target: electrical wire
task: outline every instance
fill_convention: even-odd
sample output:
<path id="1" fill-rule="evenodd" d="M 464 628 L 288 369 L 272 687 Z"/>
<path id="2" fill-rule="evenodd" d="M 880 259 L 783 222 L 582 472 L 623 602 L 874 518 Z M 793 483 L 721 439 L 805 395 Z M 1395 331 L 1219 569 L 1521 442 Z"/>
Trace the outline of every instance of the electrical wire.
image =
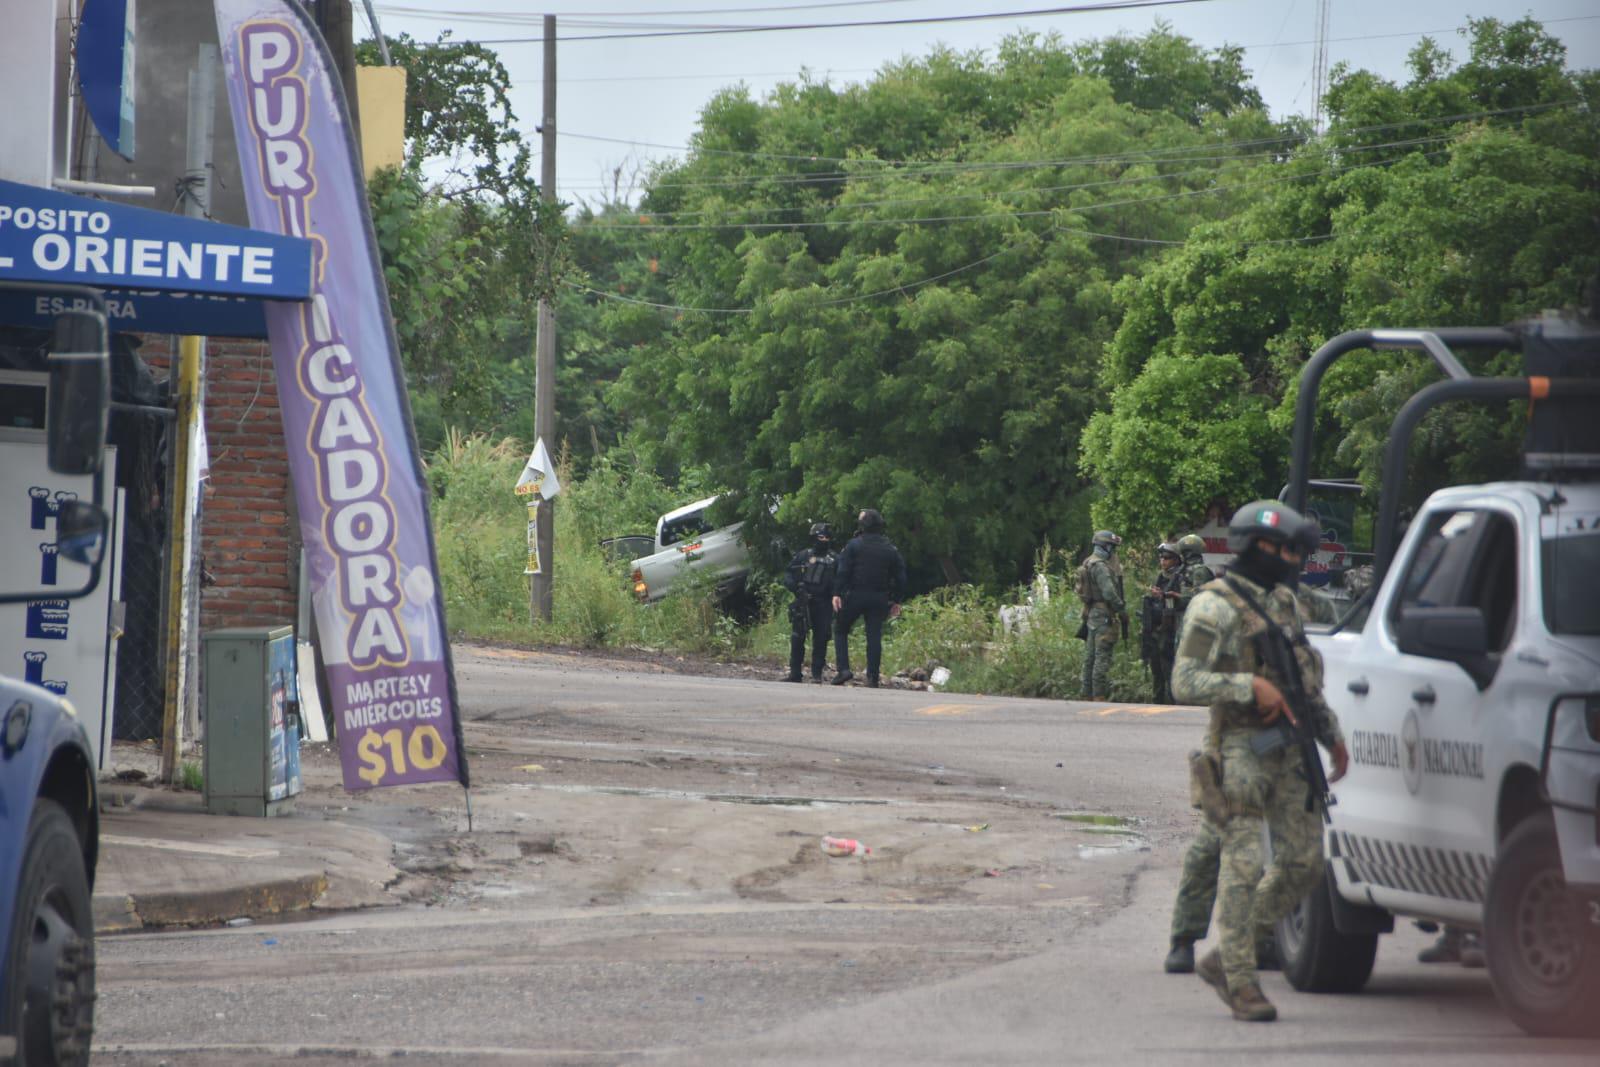
<path id="1" fill-rule="evenodd" d="M 987 20 L 1104 12 L 1179 6 L 1213 2 L 1213 0 L 1104 0 L 1104 2 L 1001 12 L 960 15 L 932 16 L 840 22 L 815 22 L 672 30 L 648 30 L 620 33 L 559 36 L 557 40 L 563 42 L 701 36 L 723 34 L 765 33 L 828 29 L 850 29 L 960 23 Z M 496 45 L 543 43 L 544 37 L 476 39 L 475 44 Z"/>
<path id="2" fill-rule="evenodd" d="M 713 74 L 627 75 L 559 79 L 561 84 L 730 79 L 777 77 L 797 77 L 801 71 L 732 72 Z M 1428 30 L 1329 38 L 1327 43 L 1349 43 L 1372 40 L 1427 36 L 1431 34 L 1455 32 L 1457 28 L 1447 27 Z M 1317 44 L 1316 40 L 1288 41 L 1276 40 L 1271 43 L 1261 43 L 1225 46 L 1246 51 L 1267 48 L 1267 55 L 1260 60 L 1265 65 L 1276 48 Z M 825 76 L 875 73 L 879 68 L 832 68 L 822 72 Z M 1540 20 L 1545 24 L 1600 19 L 1600 15 L 1588 16 L 1577 16 Z M 511 85 L 540 84 L 540 79 L 511 79 Z M 1287 10 L 1292 13 L 1292 2 Z M 1285 25 L 1280 25 L 1279 36 Z"/>
<path id="3" fill-rule="evenodd" d="M 1034 210 L 910 218 L 818 220 L 795 220 L 779 222 L 697 223 L 664 223 L 642 222 L 625 225 L 610 223 L 590 224 L 584 228 L 592 232 L 601 230 L 635 232 L 686 230 L 769 230 L 831 228 L 843 226 L 910 225 L 1048 216 L 1058 211 L 1085 212 L 1114 207 L 1126 207 L 1197 196 L 1218 194 L 1364 169 L 1375 169 L 1404 159 L 1433 157 L 1448 154 L 1447 149 L 1432 152 L 1410 153 L 1389 159 L 1263 180 L 1175 192 L 1156 196 Z M 944 198 L 931 198 L 932 203 Z M 640 217 L 649 218 L 649 212 Z"/>
<path id="4" fill-rule="evenodd" d="M 967 167 L 997 169 L 1061 166 L 1113 162 L 1135 157 L 1176 154 L 1198 150 L 1265 145 L 1307 140 L 1305 135 L 1297 134 L 1186 146 L 1054 159 L 971 163 L 935 160 L 885 160 L 868 157 L 841 157 L 807 154 L 769 153 L 650 142 L 563 130 L 557 130 L 557 136 L 704 155 L 814 162 L 873 164 L 900 167 Z M 1339 129 L 1336 133 L 1341 136 L 1436 123 L 1464 121 L 1480 118 L 1540 111 L 1582 105 L 1584 100 L 1573 99 L 1507 108 L 1483 110 Z M 814 172 L 792 172 L 797 176 L 810 178 L 821 177 Z M 763 180 L 790 175 L 767 175 L 751 180 Z M 840 172 L 838 177 L 854 177 L 853 172 Z"/>
<path id="5" fill-rule="evenodd" d="M 736 72 L 721 74 L 693 74 L 564 78 L 558 79 L 561 85 L 585 83 L 599 83 L 645 81 L 705 80 L 777 77 L 796 77 L 800 72 L 786 70 L 758 72 Z M 820 73 L 825 77 L 837 74 L 863 74 L 874 73 L 878 68 L 830 68 Z M 542 79 L 538 78 L 511 79 L 509 84 L 514 85 L 542 84 Z"/>
<path id="6" fill-rule="evenodd" d="M 961 274 L 988 263 L 1017 248 L 1029 238 L 1041 238 L 1057 233 L 1146 245 L 1174 246 L 1183 245 L 1186 241 L 1133 237 L 1057 225 L 1041 234 L 1025 233 L 996 252 L 950 270 L 914 281 L 868 293 L 820 301 L 809 306 L 813 308 L 841 306 L 908 291 Z M 681 313 L 734 314 L 754 314 L 760 308 L 706 308 L 655 302 L 604 291 L 570 281 L 562 281 L 563 286 L 611 301 Z M 1331 233 L 1291 238 L 1269 239 L 1239 242 L 1240 247 L 1312 243 L 1328 240 L 1335 236 Z"/>
<path id="7" fill-rule="evenodd" d="M 638 16 L 646 12 L 552 12 L 528 13 L 463 10 L 447 11 L 403 5 L 380 5 L 376 6 L 381 12 L 417 18 L 448 19 L 495 22 L 507 24 L 537 24 L 546 14 L 560 18 L 628 18 Z M 735 8 L 706 8 L 648 12 L 658 17 L 769 13 L 785 11 L 859 7 L 912 2 L 914 0 L 835 0 L 826 2 Z"/>
<path id="8" fill-rule="evenodd" d="M 750 209 L 762 212 L 853 209 L 910 204 L 931 203 L 1071 191 L 1117 185 L 1133 185 L 1203 174 L 1215 174 L 1218 168 L 1213 166 L 1174 172 L 1131 176 L 1126 175 L 1094 181 L 1050 186 L 1024 186 L 1010 189 L 980 190 L 968 193 L 951 193 L 930 197 L 911 197 L 877 200 L 761 206 Z M 1454 140 L 1453 136 L 1441 135 L 1341 150 L 1343 154 L 1351 154 L 1442 143 Z M 686 211 L 641 211 L 652 218 L 679 218 L 729 214 L 729 208 Z M 1258 154 L 1212 157 L 1226 161 L 1246 161 L 1263 158 L 1271 154 Z"/>

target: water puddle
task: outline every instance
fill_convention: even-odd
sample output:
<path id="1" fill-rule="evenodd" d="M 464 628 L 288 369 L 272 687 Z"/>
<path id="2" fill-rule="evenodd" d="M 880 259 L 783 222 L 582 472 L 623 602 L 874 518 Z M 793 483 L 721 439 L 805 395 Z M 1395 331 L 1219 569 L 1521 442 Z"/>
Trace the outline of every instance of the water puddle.
<path id="1" fill-rule="evenodd" d="M 513 783 L 512 788 L 547 790 L 578 794 L 625 796 L 658 799 L 689 800 L 718 803 L 729 803 L 790 808 L 824 808 L 836 806 L 885 806 L 891 803 L 888 799 L 815 796 L 708 793 L 635 787 L 524 783 Z"/>
<path id="2" fill-rule="evenodd" d="M 1077 850 L 1080 859 L 1100 858 L 1138 851 L 1146 851 L 1149 847 L 1143 834 L 1137 828 L 1142 821 L 1134 817 L 1097 813 L 1057 812 L 1052 817 L 1071 823 L 1076 832 L 1098 838 L 1094 843 L 1080 844 Z"/>
<path id="3" fill-rule="evenodd" d="M 1140 820 L 1133 817 L 1106 814 L 1071 812 L 1052 812 L 1052 817 L 1077 824 L 1086 828 L 1115 828 L 1108 832 L 1133 832 L 1131 828 L 1139 825 Z"/>

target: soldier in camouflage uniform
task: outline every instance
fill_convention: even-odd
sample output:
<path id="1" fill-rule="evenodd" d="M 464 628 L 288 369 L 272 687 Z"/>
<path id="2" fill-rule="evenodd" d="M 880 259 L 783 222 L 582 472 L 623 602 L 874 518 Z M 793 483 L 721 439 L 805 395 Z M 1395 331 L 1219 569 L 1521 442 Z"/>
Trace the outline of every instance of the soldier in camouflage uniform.
<path id="1" fill-rule="evenodd" d="M 1157 549 L 1159 571 L 1141 603 L 1141 655 L 1150 669 L 1155 703 L 1171 705 L 1170 675 L 1174 657 L 1179 616 L 1178 603 L 1183 582 L 1180 558 L 1175 544 L 1162 542 Z"/>
<path id="2" fill-rule="evenodd" d="M 1204 541 L 1199 535 L 1191 533 L 1179 539 L 1176 544 L 1182 560 L 1183 580 L 1183 588 L 1180 593 L 1179 604 L 1180 615 L 1201 588 L 1215 578 L 1214 572 L 1203 562 Z"/>
<path id="3" fill-rule="evenodd" d="M 1208 934 L 1216 892 L 1222 842 L 1217 830 L 1209 823 L 1202 820 L 1184 857 L 1172 918 L 1170 950 L 1163 967 L 1169 973 L 1191 973 L 1194 969 L 1194 945 Z M 1192 533 L 1178 539 L 1176 546 L 1181 557 L 1182 580 L 1178 597 L 1178 624 L 1181 629 L 1183 614 L 1200 589 L 1216 577 L 1203 560 L 1204 539 Z M 1265 965 L 1272 959 L 1273 952 L 1263 945 L 1257 957 Z"/>
<path id="4" fill-rule="evenodd" d="M 1336 717 L 1321 695 L 1321 662 L 1305 641 L 1293 591 L 1302 562 L 1319 534 L 1293 510 L 1270 500 L 1241 507 L 1229 525 L 1229 547 L 1237 554 L 1227 577 L 1208 584 L 1188 605 L 1172 679 L 1178 699 L 1211 706 L 1206 752 L 1215 759 L 1228 817 L 1216 829 L 1221 842 L 1217 918 L 1222 943 L 1195 967 L 1241 1021 L 1271 1021 L 1277 1011 L 1261 992 L 1255 973 L 1255 943 L 1311 889 L 1323 871 L 1321 814 L 1306 810 L 1307 783 L 1298 746 L 1289 745 L 1258 755 L 1249 743 L 1258 732 L 1285 717 L 1298 724 L 1301 715 L 1334 759 L 1329 781 L 1337 782 L 1348 770 L 1348 753 Z M 1295 651 L 1308 705 L 1291 709 L 1278 679 L 1262 658 L 1256 641 L 1274 626 Z M 1270 829 L 1273 845 L 1272 866 L 1264 867 L 1263 828 Z"/>
<path id="5" fill-rule="evenodd" d="M 1080 631 L 1086 642 L 1082 681 L 1082 695 L 1085 700 L 1108 700 L 1110 695 L 1109 674 L 1117 636 L 1117 623 L 1125 631 L 1129 625 L 1123 594 L 1120 565 L 1115 561 L 1115 552 L 1122 539 L 1110 530 L 1096 531 L 1092 539 L 1093 551 L 1080 566 L 1077 579 L 1077 592 L 1081 600 L 1084 626 Z"/>

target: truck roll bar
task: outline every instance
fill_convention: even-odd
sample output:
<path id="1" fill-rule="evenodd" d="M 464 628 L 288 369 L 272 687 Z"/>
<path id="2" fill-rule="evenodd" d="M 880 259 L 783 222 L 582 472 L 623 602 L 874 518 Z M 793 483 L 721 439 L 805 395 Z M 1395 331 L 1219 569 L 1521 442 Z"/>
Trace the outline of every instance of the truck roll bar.
<path id="1" fill-rule="evenodd" d="M 1511 330 L 1498 327 L 1456 327 L 1432 329 L 1376 329 L 1349 331 L 1332 338 L 1317 350 L 1305 366 L 1301 376 L 1295 411 L 1290 478 L 1284 501 L 1298 511 L 1304 511 L 1309 483 L 1317 399 L 1323 377 L 1331 364 L 1353 350 L 1390 348 L 1416 350 L 1426 352 L 1451 381 L 1471 381 L 1471 376 L 1451 351 L 1450 345 L 1467 348 L 1520 348 L 1519 336 Z"/>
<path id="2" fill-rule="evenodd" d="M 1409 399 L 1395 418 L 1383 457 L 1380 506 L 1375 526 L 1374 589 L 1380 585 L 1391 562 L 1398 542 L 1397 521 L 1405 486 L 1406 459 L 1414 431 L 1428 412 L 1440 404 L 1457 400 L 1512 400 L 1524 398 L 1539 402 L 1600 398 L 1600 379 L 1574 378 L 1551 378 L 1534 376 L 1525 378 L 1465 378 L 1434 383 L 1420 390 Z"/>

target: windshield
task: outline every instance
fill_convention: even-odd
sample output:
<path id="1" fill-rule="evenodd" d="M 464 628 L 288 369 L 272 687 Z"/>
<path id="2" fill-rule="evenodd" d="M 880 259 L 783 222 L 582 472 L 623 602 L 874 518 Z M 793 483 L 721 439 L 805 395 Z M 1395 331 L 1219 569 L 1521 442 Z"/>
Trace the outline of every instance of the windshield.
<path id="1" fill-rule="evenodd" d="M 1594 595 L 1595 575 L 1600 574 L 1600 530 L 1592 530 L 1582 534 L 1546 539 L 1542 542 L 1542 576 L 1545 624 L 1551 634 L 1600 636 L 1600 598 Z"/>
<path id="2" fill-rule="evenodd" d="M 672 545 L 705 532 L 710 529 L 703 510 L 680 516 L 663 523 L 660 542 L 663 547 Z"/>

